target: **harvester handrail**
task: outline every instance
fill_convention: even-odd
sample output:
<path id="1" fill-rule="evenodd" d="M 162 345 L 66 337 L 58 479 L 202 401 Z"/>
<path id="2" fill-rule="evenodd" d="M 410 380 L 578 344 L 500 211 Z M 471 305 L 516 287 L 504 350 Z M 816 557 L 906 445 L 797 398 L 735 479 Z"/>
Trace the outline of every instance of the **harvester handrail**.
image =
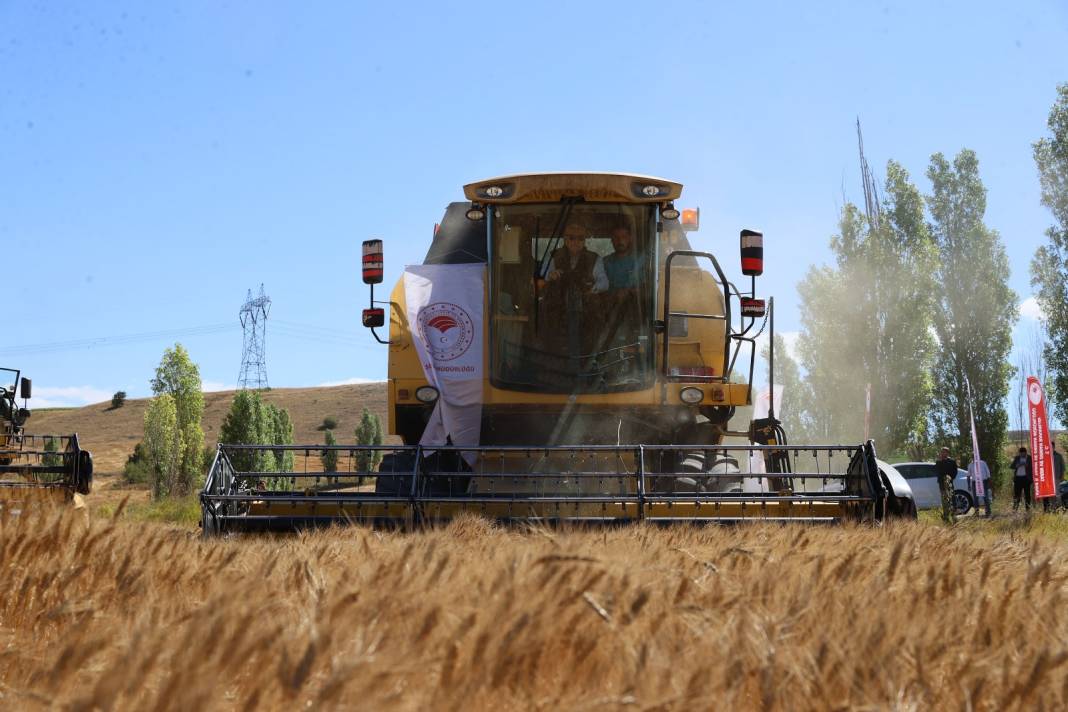
<path id="1" fill-rule="evenodd" d="M 730 283 L 714 255 L 706 251 L 686 250 L 679 250 L 669 252 L 665 261 L 664 307 L 662 357 L 662 374 L 665 380 L 679 380 L 678 377 L 671 376 L 669 367 L 670 321 L 672 317 L 688 317 L 720 320 L 724 321 L 725 327 L 724 353 L 722 375 L 716 378 L 717 382 L 729 383 L 731 361 L 730 357 L 729 338 L 732 333 L 730 298 Z M 672 262 L 675 257 L 707 257 L 712 263 L 723 289 L 724 301 L 724 314 L 720 316 L 672 312 L 670 308 L 671 290 L 671 276 Z"/>

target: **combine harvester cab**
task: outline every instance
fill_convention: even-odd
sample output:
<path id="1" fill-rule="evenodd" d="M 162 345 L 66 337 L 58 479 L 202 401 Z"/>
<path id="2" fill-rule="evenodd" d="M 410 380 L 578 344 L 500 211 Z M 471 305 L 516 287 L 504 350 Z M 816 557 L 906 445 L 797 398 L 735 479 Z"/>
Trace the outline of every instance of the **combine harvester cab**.
<path id="1" fill-rule="evenodd" d="M 32 504 L 51 503 L 83 505 L 79 495 L 87 495 L 91 489 L 93 467 L 91 454 L 80 447 L 77 435 L 31 435 L 24 432 L 24 425 L 31 413 L 25 408 L 19 408 L 15 402 L 16 388 L 23 399 L 28 399 L 32 393 L 30 379 L 20 377 L 20 371 L 0 368 L 0 375 L 14 374 L 12 386 L 0 385 L 0 485 L 0 514 L 18 514 Z M 0 383 L 7 383 L 5 377 Z"/>
<path id="2" fill-rule="evenodd" d="M 770 402 L 767 415 L 733 431 L 730 423 L 752 406 L 757 337 L 774 329 L 773 302 L 756 296 L 756 279 L 763 271 L 763 236 L 755 230 L 740 231 L 742 287 L 729 280 L 714 254 L 692 248 L 688 235 L 699 229 L 699 211 L 675 208 L 683 186 L 663 179 L 627 174 L 559 173 L 508 176 L 465 185 L 466 201 L 449 204 L 422 265 L 408 266 L 385 303 L 374 299 L 374 286 L 383 280 L 383 241 L 364 242 L 363 277 L 372 294 L 362 322 L 388 350 L 388 430 L 401 444 L 381 447 L 301 445 L 285 447 L 220 444 L 202 495 L 204 533 L 298 527 L 347 521 L 410 525 L 448 520 L 466 511 L 505 521 L 654 522 L 882 520 L 894 515 L 915 516 L 909 486 L 890 468 L 880 468 L 873 444 L 790 446 Z M 291 462 L 284 473 L 264 465 Z"/>

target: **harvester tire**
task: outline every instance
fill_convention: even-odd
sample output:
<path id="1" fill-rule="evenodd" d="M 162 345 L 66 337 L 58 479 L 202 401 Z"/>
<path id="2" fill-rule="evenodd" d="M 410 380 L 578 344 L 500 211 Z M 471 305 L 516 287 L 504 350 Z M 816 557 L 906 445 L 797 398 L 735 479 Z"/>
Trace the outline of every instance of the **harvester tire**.
<path id="1" fill-rule="evenodd" d="M 887 500 L 887 514 L 889 519 L 894 519 L 914 521 L 918 518 L 917 509 L 913 500 L 905 497 L 898 497 L 888 493 Z"/>
<path id="2" fill-rule="evenodd" d="M 201 532 L 202 538 L 209 539 L 221 536 L 221 530 L 220 523 L 217 517 L 207 509 L 203 507 L 202 511 Z"/>
<path id="3" fill-rule="evenodd" d="M 713 451 L 692 451 L 681 453 L 678 471 L 693 475 L 677 479 L 678 491 L 719 492 L 741 492 L 741 473 L 737 462 L 734 458 L 718 456 Z M 721 475 L 729 475 L 738 473 L 738 479 Z M 694 489 L 689 489 L 692 481 Z"/>
<path id="4" fill-rule="evenodd" d="M 79 494 L 86 495 L 90 494 L 92 484 L 93 466 L 93 462 L 90 452 L 83 450 L 78 453 L 79 461 L 77 475 L 77 479 L 75 483 L 75 491 Z"/>

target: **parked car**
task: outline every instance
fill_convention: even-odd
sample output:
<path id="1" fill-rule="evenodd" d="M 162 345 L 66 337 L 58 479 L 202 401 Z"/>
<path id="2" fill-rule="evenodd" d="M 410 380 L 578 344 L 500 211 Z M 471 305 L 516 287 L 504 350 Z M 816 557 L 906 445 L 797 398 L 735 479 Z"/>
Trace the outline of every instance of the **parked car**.
<path id="1" fill-rule="evenodd" d="M 894 463 L 893 467 L 906 479 L 912 489 L 916 506 L 920 509 L 941 508 L 941 497 L 934 462 L 905 462 L 903 463 Z M 953 482 L 953 505 L 957 514 L 966 514 L 974 505 L 975 499 L 967 471 L 959 468 Z"/>

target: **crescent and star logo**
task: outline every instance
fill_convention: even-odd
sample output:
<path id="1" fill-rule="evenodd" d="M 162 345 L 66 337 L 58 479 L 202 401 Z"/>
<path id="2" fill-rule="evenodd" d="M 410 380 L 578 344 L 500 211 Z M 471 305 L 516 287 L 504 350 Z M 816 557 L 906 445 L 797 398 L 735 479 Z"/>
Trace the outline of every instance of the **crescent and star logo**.
<path id="1" fill-rule="evenodd" d="M 1028 398 L 1031 404 L 1037 406 L 1042 400 L 1042 393 L 1041 386 L 1036 382 L 1032 382 L 1028 388 Z"/>
<path id="2" fill-rule="evenodd" d="M 421 335 L 433 359 L 437 361 L 450 361 L 460 357 L 467 351 L 473 341 L 474 331 L 472 319 L 464 309 L 452 303 L 440 302 L 425 306 L 419 310 L 417 318 Z"/>

